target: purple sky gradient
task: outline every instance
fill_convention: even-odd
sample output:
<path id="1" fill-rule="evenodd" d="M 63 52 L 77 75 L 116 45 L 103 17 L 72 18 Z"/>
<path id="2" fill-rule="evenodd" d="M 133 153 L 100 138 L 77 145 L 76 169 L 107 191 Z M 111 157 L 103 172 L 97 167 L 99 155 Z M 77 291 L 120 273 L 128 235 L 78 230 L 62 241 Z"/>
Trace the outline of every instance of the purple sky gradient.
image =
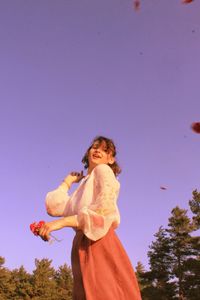
<path id="1" fill-rule="evenodd" d="M 121 224 L 117 231 L 134 267 L 139 260 L 147 266 L 147 250 L 160 225 L 167 225 L 171 210 L 177 205 L 186 209 L 193 189 L 200 189 L 200 135 L 193 133 L 190 128 L 191 122 L 200 121 L 200 0 L 188 5 L 182 5 L 181 1 L 157 0 L 143 0 L 141 10 L 136 13 L 133 9 L 133 2 L 126 0 L 53 0 L 32 1 L 24 0 L 2 0 L 0 4 L 0 97 L 1 101 L 0 118 L 1 143 L 0 152 L 0 176 L 1 184 L 0 195 L 1 203 L 0 236 L 1 240 L 0 255 L 6 258 L 6 267 L 13 269 L 23 264 L 28 271 L 34 270 L 34 258 L 51 258 L 55 267 L 65 263 L 70 264 L 71 245 L 74 233 L 72 229 L 64 229 L 54 234 L 64 241 L 50 245 L 33 236 L 28 225 L 34 221 L 53 219 L 46 214 L 44 204 L 45 194 L 58 186 L 65 175 L 72 170 L 82 170 L 81 158 L 93 138 L 100 133 L 113 138 L 118 148 L 118 159 L 123 171 L 119 178 L 121 183 L 121 190 L 118 204 L 121 212 Z M 160 184 L 169 187 L 166 191 L 160 190 Z"/>

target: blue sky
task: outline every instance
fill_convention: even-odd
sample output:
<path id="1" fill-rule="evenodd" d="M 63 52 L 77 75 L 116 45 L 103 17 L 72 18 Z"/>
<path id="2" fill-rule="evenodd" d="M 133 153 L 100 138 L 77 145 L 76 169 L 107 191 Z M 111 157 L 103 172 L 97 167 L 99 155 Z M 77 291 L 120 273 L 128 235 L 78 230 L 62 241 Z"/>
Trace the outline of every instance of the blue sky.
<path id="1" fill-rule="evenodd" d="M 132 0 L 107 0 L 97 1 L 87 0 L 31 1 L 19 0 L 17 1 L 0 1 L 0 30 L 1 42 L 0 61 L 1 65 L 0 78 L 2 85 L 0 92 L 1 103 L 0 118 L 1 143 L 0 152 L 0 175 L 1 185 L 0 194 L 2 214 L 0 220 L 1 248 L 0 255 L 6 258 L 6 266 L 12 269 L 23 264 L 28 271 L 32 271 L 34 267 L 34 259 L 46 257 L 52 260 L 55 267 L 64 263 L 70 264 L 71 245 L 74 233 L 70 228 L 55 233 L 63 242 L 49 245 L 31 234 L 29 224 L 35 221 L 52 219 L 45 212 L 44 199 L 47 192 L 57 187 L 65 175 L 72 170 L 82 170 L 81 158 L 93 138 L 100 134 L 113 138 L 116 143 L 118 151 L 118 161 L 122 168 L 120 197 L 118 202 L 121 214 L 121 224 L 117 231 L 134 267 L 139 260 L 147 267 L 147 251 L 155 233 L 161 225 L 166 226 L 172 209 L 177 205 L 186 209 L 193 189 L 200 189 L 199 175 L 200 165 L 199 155 L 200 135 L 193 133 L 190 128 L 191 122 L 200 121 L 200 90 L 199 86 L 200 70 L 200 24 L 199 15 L 200 3 L 195 1 L 189 5 L 182 5 L 180 1 L 143 1 L 140 12 L 134 12 Z M 166 192 L 160 189 L 161 185 L 167 186 Z"/>

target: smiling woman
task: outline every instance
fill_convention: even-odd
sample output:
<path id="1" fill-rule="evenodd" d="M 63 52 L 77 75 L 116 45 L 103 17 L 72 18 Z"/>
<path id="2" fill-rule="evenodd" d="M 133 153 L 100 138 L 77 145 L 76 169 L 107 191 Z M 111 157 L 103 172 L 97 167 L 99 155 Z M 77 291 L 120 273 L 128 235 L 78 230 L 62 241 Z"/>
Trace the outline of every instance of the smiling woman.
<path id="1" fill-rule="evenodd" d="M 82 162 L 84 165 L 85 169 L 88 169 L 88 174 L 90 171 L 91 168 L 92 170 L 92 165 L 95 166 L 100 163 L 104 163 L 109 165 L 113 171 L 115 175 L 118 175 L 121 171 L 121 170 L 118 164 L 115 159 L 117 152 L 116 153 L 116 148 L 112 140 L 102 136 L 97 136 L 93 141 L 91 145 L 87 150 L 82 160 Z"/>
<path id="2" fill-rule="evenodd" d="M 73 295 L 73 300 L 100 300 L 104 299 L 109 300 L 141 300 L 140 292 L 134 270 L 127 255 L 114 230 L 119 226 L 120 220 L 120 214 L 117 206 L 117 202 L 120 186 L 119 181 L 115 178 L 121 171 L 116 159 L 116 151 L 115 146 L 112 140 L 105 137 L 99 136 L 93 140 L 92 144 L 87 150 L 82 160 L 84 166 L 87 170 L 87 176 L 83 177 L 83 172 L 72 172 L 68 175 L 57 189 L 48 193 L 46 197 L 46 205 L 48 214 L 52 216 L 61 216 L 63 218 L 50 222 L 44 224 L 39 233 L 42 239 L 48 240 L 50 232 L 65 227 L 72 227 L 76 233 L 73 242 L 71 258 L 74 282 Z M 79 186 L 71 196 L 68 195 L 68 190 L 74 182 L 80 182 Z"/>

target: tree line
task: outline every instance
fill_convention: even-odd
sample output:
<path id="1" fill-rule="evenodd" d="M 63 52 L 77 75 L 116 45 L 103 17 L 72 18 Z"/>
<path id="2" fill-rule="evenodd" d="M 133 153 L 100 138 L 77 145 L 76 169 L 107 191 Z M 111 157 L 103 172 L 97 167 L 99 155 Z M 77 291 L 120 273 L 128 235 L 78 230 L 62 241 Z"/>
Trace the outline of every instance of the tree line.
<path id="1" fill-rule="evenodd" d="M 149 247 L 149 250 L 147 254 L 149 263 L 149 270 L 146 270 L 142 263 L 138 262 L 136 269 L 136 273 L 139 283 L 143 300 L 200 300 L 200 237 L 197 232 L 200 228 L 200 193 L 195 189 L 192 194 L 192 198 L 189 202 L 189 207 L 192 217 L 188 217 L 188 210 L 179 208 L 178 206 L 172 209 L 167 228 L 160 227 L 158 231 L 154 236 L 155 238 Z M 10 270 L 4 266 L 5 262 L 4 258 L 0 256 L 0 300 L 62 300 L 72 300 L 72 295 L 73 281 L 71 268 L 65 264 L 56 270 L 51 265 L 52 261 L 46 258 L 39 260 L 35 258 L 35 269 L 30 275 L 22 265 L 19 269 Z"/>
<path id="2" fill-rule="evenodd" d="M 72 300 L 72 284 L 73 286 L 71 268 L 65 264 L 61 266 L 56 270 L 51 266 L 52 260 L 45 258 L 40 260 L 35 258 L 35 269 L 32 274 L 28 273 L 22 265 L 19 269 L 10 270 L 4 267 L 5 259 L 2 257 L 0 257 L 0 300 L 63 300 Z"/>
<path id="3" fill-rule="evenodd" d="M 192 194 L 192 199 L 188 201 L 192 217 L 189 218 L 187 210 L 176 207 L 171 211 L 171 215 L 168 220 L 168 227 L 164 228 L 161 226 L 155 235 L 155 239 L 150 246 L 147 254 L 149 262 L 149 270 L 146 271 L 141 262 L 138 262 L 136 269 L 143 300 L 200 300 L 200 237 L 197 232 L 200 228 L 200 193 L 195 189 Z"/>

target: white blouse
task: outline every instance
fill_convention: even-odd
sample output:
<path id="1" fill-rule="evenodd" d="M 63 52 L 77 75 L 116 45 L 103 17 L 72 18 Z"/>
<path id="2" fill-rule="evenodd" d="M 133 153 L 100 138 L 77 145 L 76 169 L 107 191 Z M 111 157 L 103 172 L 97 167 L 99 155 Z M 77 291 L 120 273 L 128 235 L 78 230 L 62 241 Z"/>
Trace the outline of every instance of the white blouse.
<path id="1" fill-rule="evenodd" d="M 120 187 L 120 183 L 116 178 L 111 168 L 105 164 L 100 164 L 95 167 L 92 172 L 83 179 L 81 181 L 77 189 L 69 196 L 67 192 L 68 188 L 63 185 L 52 191 L 47 193 L 45 202 L 46 204 L 47 213 L 52 216 L 58 216 L 63 217 L 76 215 L 79 229 L 81 229 L 88 238 L 95 241 L 105 236 L 111 226 L 117 228 L 120 222 L 120 216 L 117 204 L 117 200 Z"/>

